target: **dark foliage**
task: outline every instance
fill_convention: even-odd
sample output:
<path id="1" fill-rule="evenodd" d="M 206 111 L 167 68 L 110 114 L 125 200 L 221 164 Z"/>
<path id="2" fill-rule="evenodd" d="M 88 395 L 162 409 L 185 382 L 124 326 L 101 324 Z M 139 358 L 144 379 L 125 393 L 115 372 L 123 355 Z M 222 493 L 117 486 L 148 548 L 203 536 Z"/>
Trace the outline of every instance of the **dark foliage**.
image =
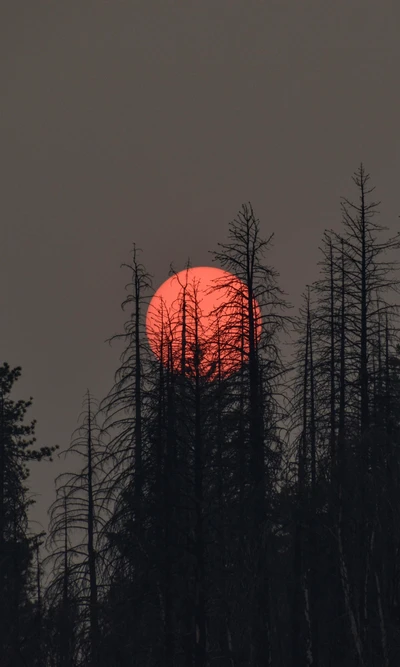
<path id="1" fill-rule="evenodd" d="M 398 291 L 395 256 L 400 246 L 399 236 L 385 240 L 385 228 L 377 222 L 377 203 L 371 200 L 369 177 L 361 164 L 353 179 L 358 195 L 357 203 L 343 199 L 341 232 L 326 231 L 322 240 L 319 278 L 305 290 L 298 317 L 290 318 L 276 271 L 268 264 L 273 238 L 264 239 L 251 205 L 244 205 L 228 231 L 228 239 L 211 255 L 217 264 L 241 280 L 216 281 L 213 290 L 229 290 L 232 318 L 225 319 L 215 310 L 219 324 L 212 342 L 213 360 L 208 377 L 200 370 L 205 351 L 199 332 L 202 302 L 195 284 L 181 278 L 180 327 L 161 312 L 159 359 L 150 351 L 145 332 L 145 314 L 152 295 L 151 279 L 133 247 L 127 296 L 122 305 L 129 313 L 123 332 L 110 340 L 124 343 L 113 387 L 98 407 L 88 392 L 81 425 L 68 450 L 78 462 L 78 471 L 58 476 L 56 500 L 51 509 L 46 564 L 52 571 L 46 586 L 42 584 L 41 538 L 27 533 L 27 462 L 50 456 L 54 448 L 32 449 L 34 424 L 22 425 L 29 402 L 11 400 L 10 391 L 21 369 L 0 368 L 1 429 L 0 454 L 0 603 L 4 621 L 0 627 L 1 665 L 57 667 L 248 667 L 389 667 L 400 664 L 400 352 L 395 296 Z M 283 358 L 283 335 L 291 330 L 294 354 L 290 363 Z M 229 374 L 223 372 L 233 348 L 242 365 Z"/>

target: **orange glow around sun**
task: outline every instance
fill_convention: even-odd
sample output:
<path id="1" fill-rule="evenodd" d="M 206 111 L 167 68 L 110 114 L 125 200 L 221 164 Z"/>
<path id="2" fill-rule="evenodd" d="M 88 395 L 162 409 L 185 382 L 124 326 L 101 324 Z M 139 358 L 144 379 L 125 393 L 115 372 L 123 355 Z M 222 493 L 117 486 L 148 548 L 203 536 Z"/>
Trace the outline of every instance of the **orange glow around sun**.
<path id="1" fill-rule="evenodd" d="M 247 287 L 239 278 L 221 269 L 213 267 L 193 267 L 179 272 L 168 279 L 160 286 L 152 298 L 146 315 L 146 331 L 151 349 L 158 359 L 177 372 L 182 372 L 182 362 L 185 366 L 185 374 L 193 375 L 197 364 L 200 375 L 213 379 L 217 377 L 220 372 L 223 377 L 237 371 L 248 358 L 250 329 L 249 324 L 249 301 Z M 258 303 L 253 299 L 254 336 L 255 342 L 261 337 L 261 312 Z"/>

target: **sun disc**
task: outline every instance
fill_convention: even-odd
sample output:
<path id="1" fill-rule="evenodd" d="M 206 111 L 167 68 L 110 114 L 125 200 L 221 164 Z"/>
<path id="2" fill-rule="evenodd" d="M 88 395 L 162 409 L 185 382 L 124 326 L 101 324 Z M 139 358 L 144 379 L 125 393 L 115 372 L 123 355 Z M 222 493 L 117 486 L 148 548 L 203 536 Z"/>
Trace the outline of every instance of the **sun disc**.
<path id="1" fill-rule="evenodd" d="M 202 266 L 185 269 L 167 279 L 157 290 L 151 300 L 146 317 L 146 331 L 151 349 L 158 359 L 175 370 L 182 372 L 182 363 L 185 363 L 185 373 L 193 372 L 196 364 L 201 375 L 213 380 L 220 372 L 224 377 L 238 370 L 248 354 L 250 347 L 250 338 L 249 315 L 250 309 L 254 320 L 254 337 L 256 342 L 261 334 L 261 312 L 257 301 L 253 298 L 253 308 L 249 308 L 248 288 L 241 280 L 232 274 L 219 268 Z"/>

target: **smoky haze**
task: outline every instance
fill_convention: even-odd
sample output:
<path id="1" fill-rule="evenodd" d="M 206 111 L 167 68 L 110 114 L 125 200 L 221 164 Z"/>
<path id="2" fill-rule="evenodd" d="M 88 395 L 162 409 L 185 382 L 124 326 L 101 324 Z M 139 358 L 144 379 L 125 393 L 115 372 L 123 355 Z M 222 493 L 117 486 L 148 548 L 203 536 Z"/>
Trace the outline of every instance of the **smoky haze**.
<path id="1" fill-rule="evenodd" d="M 395 3 L 366 1 L 325 3 L 206 0 L 199 2 L 72 0 L 65 2 L 3 1 L 0 11 L 1 153 L 1 346 L 3 360 L 23 368 L 17 396 L 35 398 L 28 415 L 37 419 L 37 443 L 67 447 L 87 388 L 100 399 L 110 387 L 121 349 L 105 345 L 104 340 L 121 329 L 124 318 L 120 306 L 129 277 L 119 266 L 128 259 L 133 241 L 144 250 L 141 259 L 154 277 L 154 288 L 167 278 L 170 261 L 179 271 L 189 256 L 193 265 L 210 264 L 209 251 L 226 238 L 227 226 L 244 201 L 251 201 L 265 237 L 275 231 L 274 247 L 267 260 L 280 272 L 280 285 L 297 308 L 303 288 L 317 277 L 318 248 L 324 228 L 340 226 L 340 195 L 353 196 L 351 174 L 363 160 L 381 201 L 381 220 L 393 233 L 398 230 L 399 118 L 398 66 L 400 61 L 398 34 L 400 11 Z M 54 477 L 67 466 L 62 460 L 32 465 L 30 488 L 38 497 L 30 516 L 47 528 L 47 508 L 54 498 Z"/>

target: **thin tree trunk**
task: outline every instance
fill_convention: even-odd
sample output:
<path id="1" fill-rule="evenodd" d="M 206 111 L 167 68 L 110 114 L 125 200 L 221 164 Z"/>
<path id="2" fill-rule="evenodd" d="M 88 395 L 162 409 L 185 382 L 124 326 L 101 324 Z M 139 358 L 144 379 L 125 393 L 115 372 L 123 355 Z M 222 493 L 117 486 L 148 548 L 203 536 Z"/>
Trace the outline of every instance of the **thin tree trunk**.
<path id="1" fill-rule="evenodd" d="M 140 334 L 141 312 L 141 277 L 136 260 L 136 248 L 134 248 L 133 266 L 134 268 L 134 294 L 135 316 L 135 412 L 134 439 L 134 450 L 135 472 L 134 495 L 135 514 L 137 537 L 141 542 L 143 532 L 142 519 L 142 491 L 143 483 L 142 460 L 142 451 L 143 447 L 142 436 L 142 380 L 141 357 L 141 338 Z"/>
<path id="2" fill-rule="evenodd" d="M 90 395 L 88 391 L 88 431 L 87 435 L 88 465 L 87 479 L 88 487 L 88 556 L 90 591 L 90 598 L 89 602 L 90 608 L 90 640 L 91 646 L 90 651 L 92 667 L 98 667 L 100 660 L 100 640 L 98 610 L 98 592 L 96 570 L 96 554 L 94 546 L 94 519 L 93 476 L 93 454 L 92 431 L 92 420 Z"/>
<path id="3" fill-rule="evenodd" d="M 203 473 L 204 463 L 203 438 L 201 420 L 202 420 L 200 374 L 200 359 L 201 351 L 199 345 L 198 329 L 199 319 L 197 298 L 195 305 L 195 357 L 194 361 L 195 373 L 195 406 L 194 461 L 194 481 L 196 510 L 195 527 L 196 580 L 195 605 L 196 641 L 195 662 L 195 667 L 205 667 L 208 662 L 207 653 L 207 634 L 205 588 L 205 556 L 203 516 Z"/>
<path id="4" fill-rule="evenodd" d="M 339 514 L 337 526 L 337 532 L 339 552 L 339 558 L 341 581 L 345 604 L 346 611 L 350 624 L 350 634 L 357 658 L 359 667 L 365 667 L 365 664 L 363 656 L 363 645 L 357 620 L 351 602 L 351 595 L 348 574 L 343 547 L 342 530 L 342 492 L 340 488 L 339 493 Z"/>
<path id="5" fill-rule="evenodd" d="M 167 374 L 167 434 L 163 483 L 164 525 L 164 563 L 163 567 L 164 587 L 164 606 L 165 610 L 164 623 L 164 651 L 165 667 L 174 667 L 175 655 L 175 637 L 172 580 L 172 560 L 171 553 L 173 532 L 172 519 L 173 506 L 176 500 L 171 487 L 171 481 L 177 473 L 174 463 L 175 435 L 175 394 L 174 379 L 172 364 L 172 357 L 170 355 Z"/>
<path id="6" fill-rule="evenodd" d="M 382 600 L 381 588 L 378 575 L 376 571 L 374 572 L 377 594 L 378 610 L 380 625 L 381 641 L 382 645 L 383 667 L 389 667 L 388 647 L 387 640 L 387 634 L 384 614 Z"/>
<path id="7" fill-rule="evenodd" d="M 310 367 L 310 439 L 311 461 L 311 511 L 309 514 L 309 521 L 310 561 L 309 575 L 310 577 L 310 600 L 309 604 L 311 617 L 312 659 L 311 663 L 314 667 L 318 667 L 319 663 L 319 636 L 318 619 L 317 598 L 318 592 L 317 571 L 318 555 L 317 526 L 316 474 L 316 434 L 315 411 L 315 388 L 314 369 L 313 346 L 313 335 L 310 308 L 310 297 L 308 293 L 308 325 L 309 345 Z"/>

